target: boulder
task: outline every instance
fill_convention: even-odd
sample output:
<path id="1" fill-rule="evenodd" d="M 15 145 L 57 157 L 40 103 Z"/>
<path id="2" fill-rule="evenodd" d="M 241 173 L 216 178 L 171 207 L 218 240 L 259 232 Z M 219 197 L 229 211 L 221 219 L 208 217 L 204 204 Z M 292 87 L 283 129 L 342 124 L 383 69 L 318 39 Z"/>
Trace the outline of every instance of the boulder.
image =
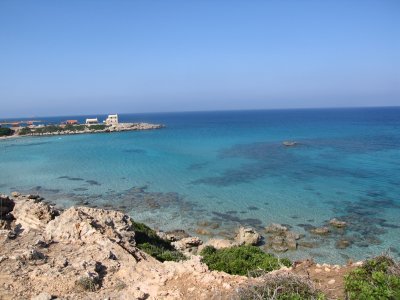
<path id="1" fill-rule="evenodd" d="M 288 248 L 285 241 L 285 238 L 281 236 L 274 236 L 270 241 L 270 247 L 275 251 L 280 252 L 284 252 L 288 250 Z"/>
<path id="2" fill-rule="evenodd" d="M 246 227 L 240 227 L 238 232 L 235 238 L 236 243 L 239 245 L 258 245 L 261 240 L 261 235 L 254 230 L 254 229 L 250 227 L 244 228 Z"/>
<path id="3" fill-rule="evenodd" d="M 288 230 L 288 228 L 282 225 L 275 223 L 273 223 L 271 224 L 265 228 L 266 233 L 279 233 L 284 232 Z"/>
<path id="4" fill-rule="evenodd" d="M 269 238 L 269 242 L 268 245 L 274 250 L 280 252 L 290 250 L 296 250 L 297 248 L 297 241 L 295 241 L 301 237 L 297 234 L 289 231 L 288 232 L 284 232 L 273 236 Z"/>
<path id="5" fill-rule="evenodd" d="M 182 239 L 190 237 L 188 236 L 190 235 L 183 230 L 179 229 L 175 230 L 165 232 L 165 238 L 170 241 L 172 242 L 181 240 Z"/>
<path id="6" fill-rule="evenodd" d="M 337 249 L 344 249 L 350 246 L 351 244 L 352 243 L 348 240 L 344 239 L 341 239 L 337 241 L 335 245 Z"/>
<path id="7" fill-rule="evenodd" d="M 172 244 L 176 249 L 180 251 L 184 251 L 188 249 L 200 246 L 203 242 L 197 237 L 187 237 L 175 242 L 172 242 Z"/>
<path id="8" fill-rule="evenodd" d="M 206 246 L 211 246 L 217 249 L 229 248 L 230 247 L 237 246 L 237 243 L 233 242 L 235 241 L 224 239 L 209 239 L 206 243 L 202 245 L 202 249 L 203 248 Z M 200 248 L 199 250 L 201 250 Z"/>
<path id="9" fill-rule="evenodd" d="M 329 221 L 329 223 L 330 225 L 337 228 L 343 228 L 347 226 L 347 223 L 345 221 L 341 221 L 335 218 L 334 218 Z"/>
<path id="10" fill-rule="evenodd" d="M 11 196 L 15 198 L 19 197 L 20 195 L 21 197 L 21 193 L 15 191 L 11 193 Z"/>
<path id="11" fill-rule="evenodd" d="M 13 200 L 11 200 L 8 196 L 4 195 L 0 195 L 0 219 L 3 218 L 14 209 L 15 204 Z"/>
<path id="12" fill-rule="evenodd" d="M 310 230 L 311 233 L 321 235 L 326 235 L 330 233 L 330 231 L 328 227 L 316 227 L 318 228 L 314 228 Z"/>

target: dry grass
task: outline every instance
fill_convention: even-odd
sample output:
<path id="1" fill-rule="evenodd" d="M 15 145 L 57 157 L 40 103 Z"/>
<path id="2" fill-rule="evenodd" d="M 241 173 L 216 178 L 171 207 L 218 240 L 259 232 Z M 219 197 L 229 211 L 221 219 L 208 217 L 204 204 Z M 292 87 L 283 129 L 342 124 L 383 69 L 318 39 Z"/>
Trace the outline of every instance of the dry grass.
<path id="1" fill-rule="evenodd" d="M 325 299 L 325 298 L 321 291 L 316 289 L 313 282 L 308 277 L 297 275 L 290 273 L 278 273 L 274 274 L 265 274 L 257 279 L 260 279 L 240 289 L 238 293 L 238 298 L 243 300 L 258 299 L 278 300 L 289 299 L 308 299 L 312 300 L 317 299 Z"/>

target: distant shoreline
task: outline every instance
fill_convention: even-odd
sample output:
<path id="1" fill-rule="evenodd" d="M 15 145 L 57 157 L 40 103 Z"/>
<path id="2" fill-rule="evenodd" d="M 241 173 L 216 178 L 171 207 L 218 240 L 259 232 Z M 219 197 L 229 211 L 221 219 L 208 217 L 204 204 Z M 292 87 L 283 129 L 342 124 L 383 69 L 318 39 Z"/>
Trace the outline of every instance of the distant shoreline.
<path id="1" fill-rule="evenodd" d="M 107 133 L 130 131 L 152 130 L 165 128 L 166 126 L 161 124 L 141 123 L 121 123 L 115 126 L 97 125 L 72 125 L 69 127 L 54 126 L 52 125 L 40 127 L 31 127 L 33 128 L 25 127 L 16 129 L 12 135 L 0 137 L 0 140 L 4 140 L 16 138 L 27 137 L 37 137 L 50 136 L 71 135 L 84 134 Z M 96 129 L 95 130 L 96 126 L 104 126 L 104 128 Z M 21 134 L 21 131 L 26 133 Z"/>

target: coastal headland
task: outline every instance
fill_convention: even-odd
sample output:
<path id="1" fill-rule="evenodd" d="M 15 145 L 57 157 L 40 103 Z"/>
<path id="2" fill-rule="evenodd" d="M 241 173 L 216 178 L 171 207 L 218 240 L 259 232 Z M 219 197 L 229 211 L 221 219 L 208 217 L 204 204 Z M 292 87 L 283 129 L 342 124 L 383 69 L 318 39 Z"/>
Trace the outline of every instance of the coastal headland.
<path id="1" fill-rule="evenodd" d="M 8 128 L 7 132 L 5 131 L 6 127 L 2 129 L 6 132 L 3 136 L 0 136 L 0 138 L 9 138 L 25 136 L 43 136 L 66 135 L 84 134 L 101 133 L 108 133 L 128 131 L 153 130 L 158 129 L 165 128 L 165 125 L 159 124 L 155 124 L 140 122 L 142 123 L 120 123 L 112 125 L 102 124 L 70 124 L 48 125 L 32 125 L 24 127 Z"/>
<path id="2" fill-rule="evenodd" d="M 291 262 L 266 254 L 260 254 L 255 246 L 261 237 L 254 229 L 239 227 L 233 241 L 221 241 L 210 246 L 209 242 L 204 243 L 198 237 L 188 236 L 182 229 L 171 232 L 156 232 L 145 225 L 134 221 L 127 215 L 120 211 L 86 207 L 72 207 L 65 210 L 58 209 L 48 203 L 38 195 L 23 195 L 14 191 L 11 196 L 0 195 L 0 291 L 1 299 L 197 299 L 254 299 L 254 292 L 259 292 L 258 288 L 266 284 L 278 284 L 277 291 L 282 292 L 282 284 L 302 286 L 304 295 L 312 295 L 308 299 L 345 299 L 345 275 L 363 266 L 366 262 L 349 263 L 343 266 L 337 265 L 317 264 L 310 260 Z M 257 257 L 270 262 L 261 276 L 247 276 L 237 275 L 233 269 L 222 272 L 216 261 L 219 251 L 230 253 L 257 253 Z M 247 259 L 240 264 L 243 268 L 251 262 Z M 258 274 L 263 269 L 257 268 Z M 280 229 L 276 226 L 270 230 Z"/>

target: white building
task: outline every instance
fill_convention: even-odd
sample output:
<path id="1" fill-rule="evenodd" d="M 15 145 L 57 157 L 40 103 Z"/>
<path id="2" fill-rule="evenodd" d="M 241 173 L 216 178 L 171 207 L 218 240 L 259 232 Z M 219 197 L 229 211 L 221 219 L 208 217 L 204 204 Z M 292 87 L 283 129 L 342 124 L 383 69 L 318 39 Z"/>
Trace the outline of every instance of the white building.
<path id="1" fill-rule="evenodd" d="M 107 125 L 114 126 L 118 125 L 118 115 L 116 114 L 112 115 L 108 115 L 107 119 L 105 120 L 105 124 Z"/>
<path id="2" fill-rule="evenodd" d="M 89 118 L 87 119 L 86 120 L 86 125 L 89 125 L 98 124 L 98 119 L 96 118 Z"/>

